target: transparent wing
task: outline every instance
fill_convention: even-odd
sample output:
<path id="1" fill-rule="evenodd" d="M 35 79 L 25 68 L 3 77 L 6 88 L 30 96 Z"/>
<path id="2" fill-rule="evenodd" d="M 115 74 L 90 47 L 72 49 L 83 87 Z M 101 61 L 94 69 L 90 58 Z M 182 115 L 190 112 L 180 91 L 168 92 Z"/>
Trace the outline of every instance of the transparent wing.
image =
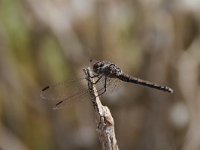
<path id="1" fill-rule="evenodd" d="M 87 82 L 85 78 L 82 78 L 78 79 L 74 79 L 74 80 L 57 83 L 53 85 L 49 85 L 42 89 L 41 94 L 40 92 L 40 97 L 45 100 L 49 100 L 48 101 L 53 107 L 54 108 L 58 108 L 62 106 L 63 106 L 63 104 L 68 102 L 74 99 L 81 99 L 88 95 L 87 84 Z"/>
<path id="2" fill-rule="evenodd" d="M 70 103 L 70 101 L 77 101 L 75 100 L 81 101 L 85 99 L 91 99 L 87 85 L 87 80 L 84 78 L 80 78 L 82 79 L 77 79 L 69 81 L 62 82 L 52 85 L 47 86 L 41 90 L 40 97 L 45 100 L 48 100 L 54 109 L 58 109 L 64 106 L 65 103 Z M 103 76 L 96 84 L 97 90 L 100 96 L 102 96 L 101 93 L 103 93 L 106 87 L 106 92 L 106 93 L 109 92 L 109 93 L 114 91 L 116 88 L 118 84 L 119 80 L 111 78 L 106 78 L 106 86 L 105 85 L 105 77 Z"/>

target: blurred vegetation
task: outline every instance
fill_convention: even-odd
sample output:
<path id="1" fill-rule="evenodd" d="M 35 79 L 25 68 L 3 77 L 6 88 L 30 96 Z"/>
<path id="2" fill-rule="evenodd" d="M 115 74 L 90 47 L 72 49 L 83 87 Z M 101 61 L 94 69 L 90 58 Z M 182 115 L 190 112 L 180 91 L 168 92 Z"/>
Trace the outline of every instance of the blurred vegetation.
<path id="1" fill-rule="evenodd" d="M 52 110 L 39 96 L 41 90 L 45 85 L 81 77 L 82 68 L 89 65 L 89 59 L 108 60 L 117 64 L 126 72 L 134 76 L 169 86 L 175 89 L 175 94 L 164 93 L 154 90 L 131 85 L 123 86 L 112 96 L 102 97 L 103 103 L 109 106 L 114 117 L 117 137 L 120 149 L 133 150 L 200 150 L 200 144 L 200 97 L 199 93 L 200 71 L 200 41 L 199 37 L 200 17 L 200 1 L 178 0 L 168 0 L 150 1 L 140 0 L 110 1 L 98 0 L 94 1 L 64 0 L 43 1 L 35 0 L 0 0 L 0 150 L 56 150 L 101 149 L 98 140 L 92 106 L 89 100 L 84 102 L 74 103 L 60 110 Z"/>

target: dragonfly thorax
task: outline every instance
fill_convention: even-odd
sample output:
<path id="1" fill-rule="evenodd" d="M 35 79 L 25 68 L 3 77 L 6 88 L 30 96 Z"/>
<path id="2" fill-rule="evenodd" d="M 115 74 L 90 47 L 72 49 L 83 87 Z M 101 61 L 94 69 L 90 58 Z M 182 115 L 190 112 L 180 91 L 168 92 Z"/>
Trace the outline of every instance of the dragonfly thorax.
<path id="1" fill-rule="evenodd" d="M 115 78 L 123 74 L 123 71 L 116 65 L 112 63 L 103 61 L 100 61 L 98 62 L 93 65 L 93 69 L 94 73 L 98 74 L 99 76 L 100 74 L 110 77 Z"/>

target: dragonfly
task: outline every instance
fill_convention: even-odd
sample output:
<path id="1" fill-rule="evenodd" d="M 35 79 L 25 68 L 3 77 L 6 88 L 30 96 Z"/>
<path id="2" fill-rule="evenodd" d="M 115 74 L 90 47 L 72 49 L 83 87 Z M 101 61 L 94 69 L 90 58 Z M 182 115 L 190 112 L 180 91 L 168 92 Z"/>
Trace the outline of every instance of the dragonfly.
<path id="1" fill-rule="evenodd" d="M 174 91 L 172 88 L 152 82 L 137 78 L 124 73 L 120 67 L 119 67 L 115 64 L 108 61 L 96 61 L 96 62 L 92 64 L 92 72 L 93 76 L 90 77 L 95 79 L 93 84 L 97 85 L 98 87 L 99 96 L 100 96 L 109 91 L 110 91 L 118 85 L 114 84 L 118 82 L 116 81 L 121 81 L 131 83 L 138 85 L 144 86 L 162 91 L 170 93 L 173 93 Z M 82 78 L 82 79 L 58 83 L 54 85 L 49 85 L 43 88 L 40 95 L 42 99 L 45 99 L 55 101 L 55 103 L 53 107 L 56 109 L 63 105 L 63 103 L 70 101 L 68 100 L 77 99 L 81 99 L 88 96 L 89 90 L 85 87 L 84 89 L 82 82 L 86 82 L 85 83 L 86 86 L 87 80 L 86 78 Z"/>

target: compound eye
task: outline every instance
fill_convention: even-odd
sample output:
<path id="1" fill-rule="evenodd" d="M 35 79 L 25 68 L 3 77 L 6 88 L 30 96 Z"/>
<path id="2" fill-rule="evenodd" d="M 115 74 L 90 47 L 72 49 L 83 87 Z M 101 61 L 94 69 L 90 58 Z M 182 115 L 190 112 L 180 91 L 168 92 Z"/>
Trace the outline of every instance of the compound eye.
<path id="1" fill-rule="evenodd" d="M 97 63 L 96 65 L 95 63 L 93 66 L 93 69 L 97 69 L 98 67 Z"/>
<path id="2" fill-rule="evenodd" d="M 103 64 L 101 62 L 100 67 L 103 67 Z"/>

